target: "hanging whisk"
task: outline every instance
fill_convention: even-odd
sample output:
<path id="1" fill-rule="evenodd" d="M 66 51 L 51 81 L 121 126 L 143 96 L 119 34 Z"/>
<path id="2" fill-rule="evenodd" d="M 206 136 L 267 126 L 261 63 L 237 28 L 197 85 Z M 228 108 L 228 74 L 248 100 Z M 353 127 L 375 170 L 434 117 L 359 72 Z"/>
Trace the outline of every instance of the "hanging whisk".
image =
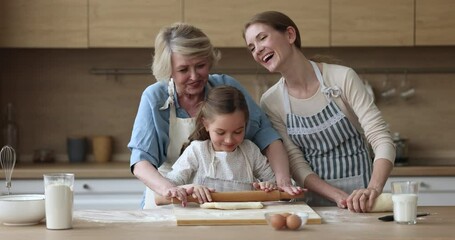
<path id="1" fill-rule="evenodd" d="M 15 150 L 10 146 L 6 145 L 1 149 L 0 154 L 0 164 L 4 171 L 6 180 L 6 187 L 8 190 L 8 194 L 12 193 L 11 192 L 11 178 L 14 167 L 15 166 L 16 158 Z"/>

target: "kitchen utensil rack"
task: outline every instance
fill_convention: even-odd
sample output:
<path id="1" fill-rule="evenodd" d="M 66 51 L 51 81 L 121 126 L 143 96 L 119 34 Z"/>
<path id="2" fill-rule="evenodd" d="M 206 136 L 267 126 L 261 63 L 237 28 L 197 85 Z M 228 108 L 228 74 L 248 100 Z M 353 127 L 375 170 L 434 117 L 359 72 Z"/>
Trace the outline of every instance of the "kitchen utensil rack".
<path id="1" fill-rule="evenodd" d="M 353 68 L 359 74 L 424 74 L 451 74 L 455 73 L 455 68 Z M 123 75 L 147 75 L 152 74 L 151 69 L 145 68 L 93 68 L 89 70 L 89 74 L 98 75 L 116 75 L 114 76 Z M 266 69 L 258 68 L 215 68 L 210 72 L 214 73 L 235 74 L 271 74 Z"/>

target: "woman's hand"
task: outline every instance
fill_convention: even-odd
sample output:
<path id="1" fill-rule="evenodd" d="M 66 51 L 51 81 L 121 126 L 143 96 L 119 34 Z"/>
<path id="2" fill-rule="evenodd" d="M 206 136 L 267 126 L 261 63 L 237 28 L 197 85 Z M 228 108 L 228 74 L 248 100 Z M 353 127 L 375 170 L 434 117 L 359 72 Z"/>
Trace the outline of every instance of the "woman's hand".
<path id="1" fill-rule="evenodd" d="M 307 191 L 307 189 L 304 189 L 299 186 L 292 185 L 292 184 L 289 178 L 289 181 L 286 181 L 278 182 L 277 187 L 279 190 L 287 193 L 291 195 L 297 195 L 302 193 L 303 192 Z"/>
<path id="2" fill-rule="evenodd" d="M 200 204 L 207 202 L 211 202 L 212 200 L 210 192 L 215 192 L 215 189 L 209 188 L 205 186 L 201 185 L 192 184 L 188 184 L 188 185 L 181 186 L 184 187 L 191 188 L 192 190 L 191 196 L 196 199 L 197 199 Z"/>
<path id="3" fill-rule="evenodd" d="M 365 189 L 360 189 L 354 190 L 350 196 L 348 197 L 346 201 L 348 209 L 353 212 L 361 213 L 365 213 L 370 211 L 373 205 L 375 200 L 380 194 L 380 193 L 377 189 L 373 188 L 367 188 Z"/>
<path id="4" fill-rule="evenodd" d="M 253 186 L 255 190 L 261 190 L 267 192 L 269 192 L 277 189 L 277 187 L 274 183 L 266 181 L 264 182 L 253 182 Z"/>
<path id="5" fill-rule="evenodd" d="M 276 181 L 278 189 L 291 195 L 297 195 L 305 191 L 301 187 L 292 185 L 289 169 L 289 164 L 288 155 L 286 150 L 281 140 L 276 140 L 269 145 L 265 150 L 265 154 L 276 177 Z"/>

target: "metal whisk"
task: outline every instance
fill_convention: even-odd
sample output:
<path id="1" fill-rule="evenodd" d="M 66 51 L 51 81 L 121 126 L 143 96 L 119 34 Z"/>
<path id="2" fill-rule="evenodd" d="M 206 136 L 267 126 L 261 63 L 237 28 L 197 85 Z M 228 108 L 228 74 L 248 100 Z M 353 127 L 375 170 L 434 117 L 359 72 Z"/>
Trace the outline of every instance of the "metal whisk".
<path id="1" fill-rule="evenodd" d="M 11 178 L 13 170 L 15 165 L 16 159 L 16 154 L 14 149 L 10 146 L 6 145 L 1 149 L 0 154 L 0 164 L 4 171 L 6 180 L 6 187 L 8 190 L 8 194 L 12 193 L 11 192 Z"/>

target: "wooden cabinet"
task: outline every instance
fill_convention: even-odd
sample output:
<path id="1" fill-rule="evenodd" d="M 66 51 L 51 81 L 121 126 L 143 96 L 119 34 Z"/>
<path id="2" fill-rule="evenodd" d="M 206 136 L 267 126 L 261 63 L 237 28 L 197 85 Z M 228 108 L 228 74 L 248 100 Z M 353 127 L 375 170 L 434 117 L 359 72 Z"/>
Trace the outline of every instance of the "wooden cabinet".
<path id="1" fill-rule="evenodd" d="M 156 35 L 161 28 L 172 23 L 182 21 L 182 0 L 168 0 L 164 1 L 156 0 L 131 0 L 127 1 L 121 0 L 89 0 L 89 47 L 153 47 Z"/>
<path id="2" fill-rule="evenodd" d="M 354 0 L 331 0 L 331 46 L 414 46 L 414 0 L 388 0 L 376 1 Z"/>
<path id="3" fill-rule="evenodd" d="M 386 183 L 384 187 L 384 192 L 391 192 L 391 182 L 396 181 L 415 181 L 420 183 L 419 187 L 418 206 L 455 206 L 455 177 L 406 177 L 390 177 Z"/>
<path id="4" fill-rule="evenodd" d="M 88 20 L 87 13 L 87 1 L 61 0 L 16 0 L 12 1 L 0 1 L 0 47 L 50 48 L 85 48 L 88 46 L 87 31 Z"/>
<path id="5" fill-rule="evenodd" d="M 451 0 L 416 0 L 416 14 L 415 45 L 419 46 L 430 45 L 455 45 L 455 1 Z"/>
<path id="6" fill-rule="evenodd" d="M 184 21 L 194 25 L 202 29 L 210 38 L 213 44 L 218 47 L 245 47 L 245 43 L 242 37 L 242 33 L 244 25 L 254 14 L 264 11 L 271 10 L 281 11 L 291 17 L 295 22 L 299 28 L 301 34 L 303 46 L 322 47 L 329 46 L 329 11 L 330 4 L 329 0 L 289 0 L 285 2 L 272 0 L 184 0 Z"/>
<path id="7" fill-rule="evenodd" d="M 455 45 L 455 16 L 454 12 L 455 0 L 390 0 L 376 1 L 354 0 L 289 0 L 285 3 L 273 0 L 170 0 L 166 1 L 154 0 L 132 0 L 128 1 L 116 0 L 88 0 L 84 1 L 64 0 L 16 0 L 0 2 L 0 47 L 37 48 L 140 47 L 153 48 L 155 38 L 161 27 L 182 21 L 193 24 L 200 28 L 209 36 L 216 47 L 245 47 L 242 33 L 245 22 L 256 13 L 269 10 L 281 11 L 291 17 L 300 29 L 303 47 L 356 46 L 408 46 Z"/>
<path id="8" fill-rule="evenodd" d="M 74 192 L 74 210 L 136 210 L 141 209 L 141 204 L 145 187 L 145 185 L 137 179 L 76 179 L 73 190 Z M 44 194 L 44 189 L 43 180 L 37 179 L 31 179 L 27 180 L 13 180 L 12 190 L 14 194 Z"/>

